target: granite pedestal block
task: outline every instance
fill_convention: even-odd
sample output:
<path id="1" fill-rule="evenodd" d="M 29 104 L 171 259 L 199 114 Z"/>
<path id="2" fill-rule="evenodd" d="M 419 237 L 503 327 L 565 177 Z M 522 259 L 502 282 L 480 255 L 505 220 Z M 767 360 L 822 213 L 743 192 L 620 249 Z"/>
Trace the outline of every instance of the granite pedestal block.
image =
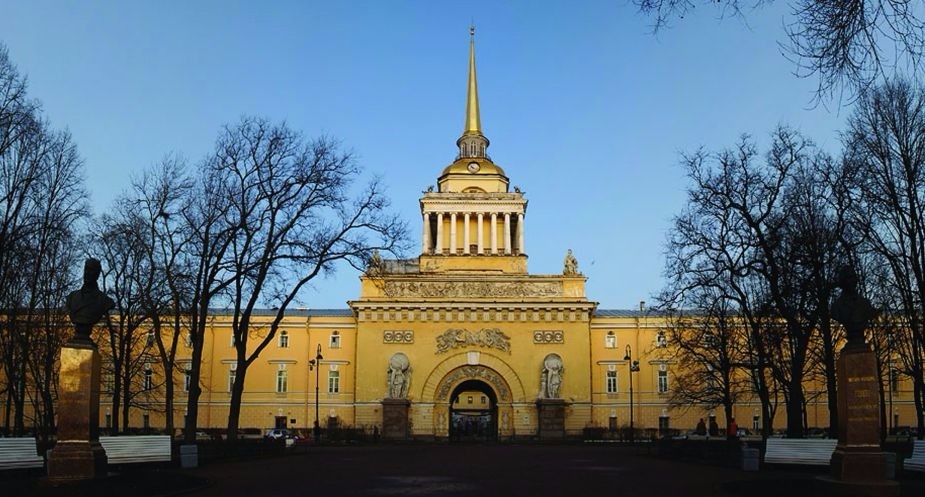
<path id="1" fill-rule="evenodd" d="M 100 446 L 98 430 L 100 393 L 99 389 L 100 367 L 100 358 L 96 346 L 91 343 L 79 341 L 73 341 L 62 347 L 58 400 L 57 445 L 49 452 L 48 463 L 48 476 L 50 481 L 55 482 L 89 479 L 105 476 L 107 462 L 104 449 Z"/>
<path id="2" fill-rule="evenodd" d="M 538 414 L 538 436 L 540 440 L 561 440 L 565 438 L 565 418 L 566 402 L 561 399 L 538 399 L 536 403 Z"/>
<path id="3" fill-rule="evenodd" d="M 410 401 L 403 399 L 386 399 L 382 400 L 383 416 L 382 438 L 386 440 L 405 440 L 409 438 L 410 434 L 409 412 L 410 406 Z"/>

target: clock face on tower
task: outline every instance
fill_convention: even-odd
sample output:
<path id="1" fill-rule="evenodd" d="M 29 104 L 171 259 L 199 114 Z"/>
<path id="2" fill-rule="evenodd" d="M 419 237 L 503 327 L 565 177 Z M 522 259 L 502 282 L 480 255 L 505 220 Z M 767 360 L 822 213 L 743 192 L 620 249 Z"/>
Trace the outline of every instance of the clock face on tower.
<path id="1" fill-rule="evenodd" d="M 480 169 L 480 165 L 476 162 L 471 162 L 467 165 L 468 169 L 471 173 L 475 173 L 479 171 Z"/>

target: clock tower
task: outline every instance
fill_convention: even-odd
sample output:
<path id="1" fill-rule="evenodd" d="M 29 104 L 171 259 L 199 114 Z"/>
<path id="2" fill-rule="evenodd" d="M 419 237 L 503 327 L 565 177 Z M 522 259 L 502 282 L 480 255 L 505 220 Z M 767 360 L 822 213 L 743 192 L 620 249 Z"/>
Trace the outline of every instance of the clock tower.
<path id="1" fill-rule="evenodd" d="M 527 268 L 524 241 L 524 219 L 527 203 L 519 189 L 509 192 L 509 180 L 502 168 L 494 163 L 487 153 L 489 141 L 482 131 L 480 117 L 474 46 L 474 28 L 470 28 L 470 47 L 466 112 L 463 133 L 457 141 L 458 153 L 453 163 L 446 167 L 438 178 L 437 190 L 426 192 L 420 202 L 423 220 L 421 272 L 484 271 L 506 273 L 527 273 Z"/>

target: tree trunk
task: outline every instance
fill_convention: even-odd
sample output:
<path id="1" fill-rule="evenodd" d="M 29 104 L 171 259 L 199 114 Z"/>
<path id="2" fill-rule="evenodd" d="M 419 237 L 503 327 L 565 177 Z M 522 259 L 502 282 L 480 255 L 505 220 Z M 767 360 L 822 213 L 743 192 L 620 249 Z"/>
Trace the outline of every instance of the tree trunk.
<path id="1" fill-rule="evenodd" d="M 121 375 L 114 373 L 113 376 L 113 382 L 112 403 L 110 416 L 111 424 L 111 431 L 113 435 L 119 433 L 120 424 L 119 421 L 119 416 L 121 401 Z"/>
<path id="2" fill-rule="evenodd" d="M 174 426 L 174 392 L 173 369 L 172 364 L 166 364 L 164 373 L 165 377 L 165 431 L 171 436 L 173 436 Z"/>
<path id="3" fill-rule="evenodd" d="M 787 423 L 787 434 L 788 438 L 804 438 L 803 420 L 804 402 L 805 402 L 802 381 L 802 372 L 798 367 L 796 361 L 793 361 L 791 369 L 791 376 L 789 384 L 789 396 L 786 407 Z"/>
<path id="4" fill-rule="evenodd" d="M 828 430 L 829 438 L 837 439 L 838 435 L 838 417 L 837 384 L 836 357 L 835 347 L 830 320 L 825 312 L 820 325 L 823 339 L 823 352 L 824 370 L 826 382 L 827 402 L 829 417 L 829 423 Z"/>
<path id="5" fill-rule="evenodd" d="M 190 389 L 188 393 L 184 429 L 184 442 L 190 444 L 196 441 L 195 435 L 197 428 L 199 399 L 201 395 L 200 378 L 202 367 L 203 342 L 207 320 L 208 303 L 207 302 L 194 313 L 193 320 L 195 331 L 191 337 L 192 344 L 191 363 L 191 376 Z"/>
<path id="6" fill-rule="evenodd" d="M 227 428 L 227 440 L 232 443 L 237 441 L 237 436 L 245 380 L 247 369 L 245 362 L 239 358 L 234 382 L 232 387 Z"/>

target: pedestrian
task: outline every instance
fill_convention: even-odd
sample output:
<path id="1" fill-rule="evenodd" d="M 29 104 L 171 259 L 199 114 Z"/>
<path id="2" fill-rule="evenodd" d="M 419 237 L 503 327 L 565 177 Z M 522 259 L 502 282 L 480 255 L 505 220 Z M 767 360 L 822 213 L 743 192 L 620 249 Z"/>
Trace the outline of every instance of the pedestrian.
<path id="1" fill-rule="evenodd" d="M 738 438 L 738 429 L 737 424 L 734 417 L 730 419 L 727 430 L 727 438 L 731 440 Z"/>
<path id="2" fill-rule="evenodd" d="M 709 435 L 712 436 L 718 436 L 719 434 L 719 430 L 717 422 L 716 424 L 716 420 L 715 416 L 711 416 L 709 419 Z"/>

